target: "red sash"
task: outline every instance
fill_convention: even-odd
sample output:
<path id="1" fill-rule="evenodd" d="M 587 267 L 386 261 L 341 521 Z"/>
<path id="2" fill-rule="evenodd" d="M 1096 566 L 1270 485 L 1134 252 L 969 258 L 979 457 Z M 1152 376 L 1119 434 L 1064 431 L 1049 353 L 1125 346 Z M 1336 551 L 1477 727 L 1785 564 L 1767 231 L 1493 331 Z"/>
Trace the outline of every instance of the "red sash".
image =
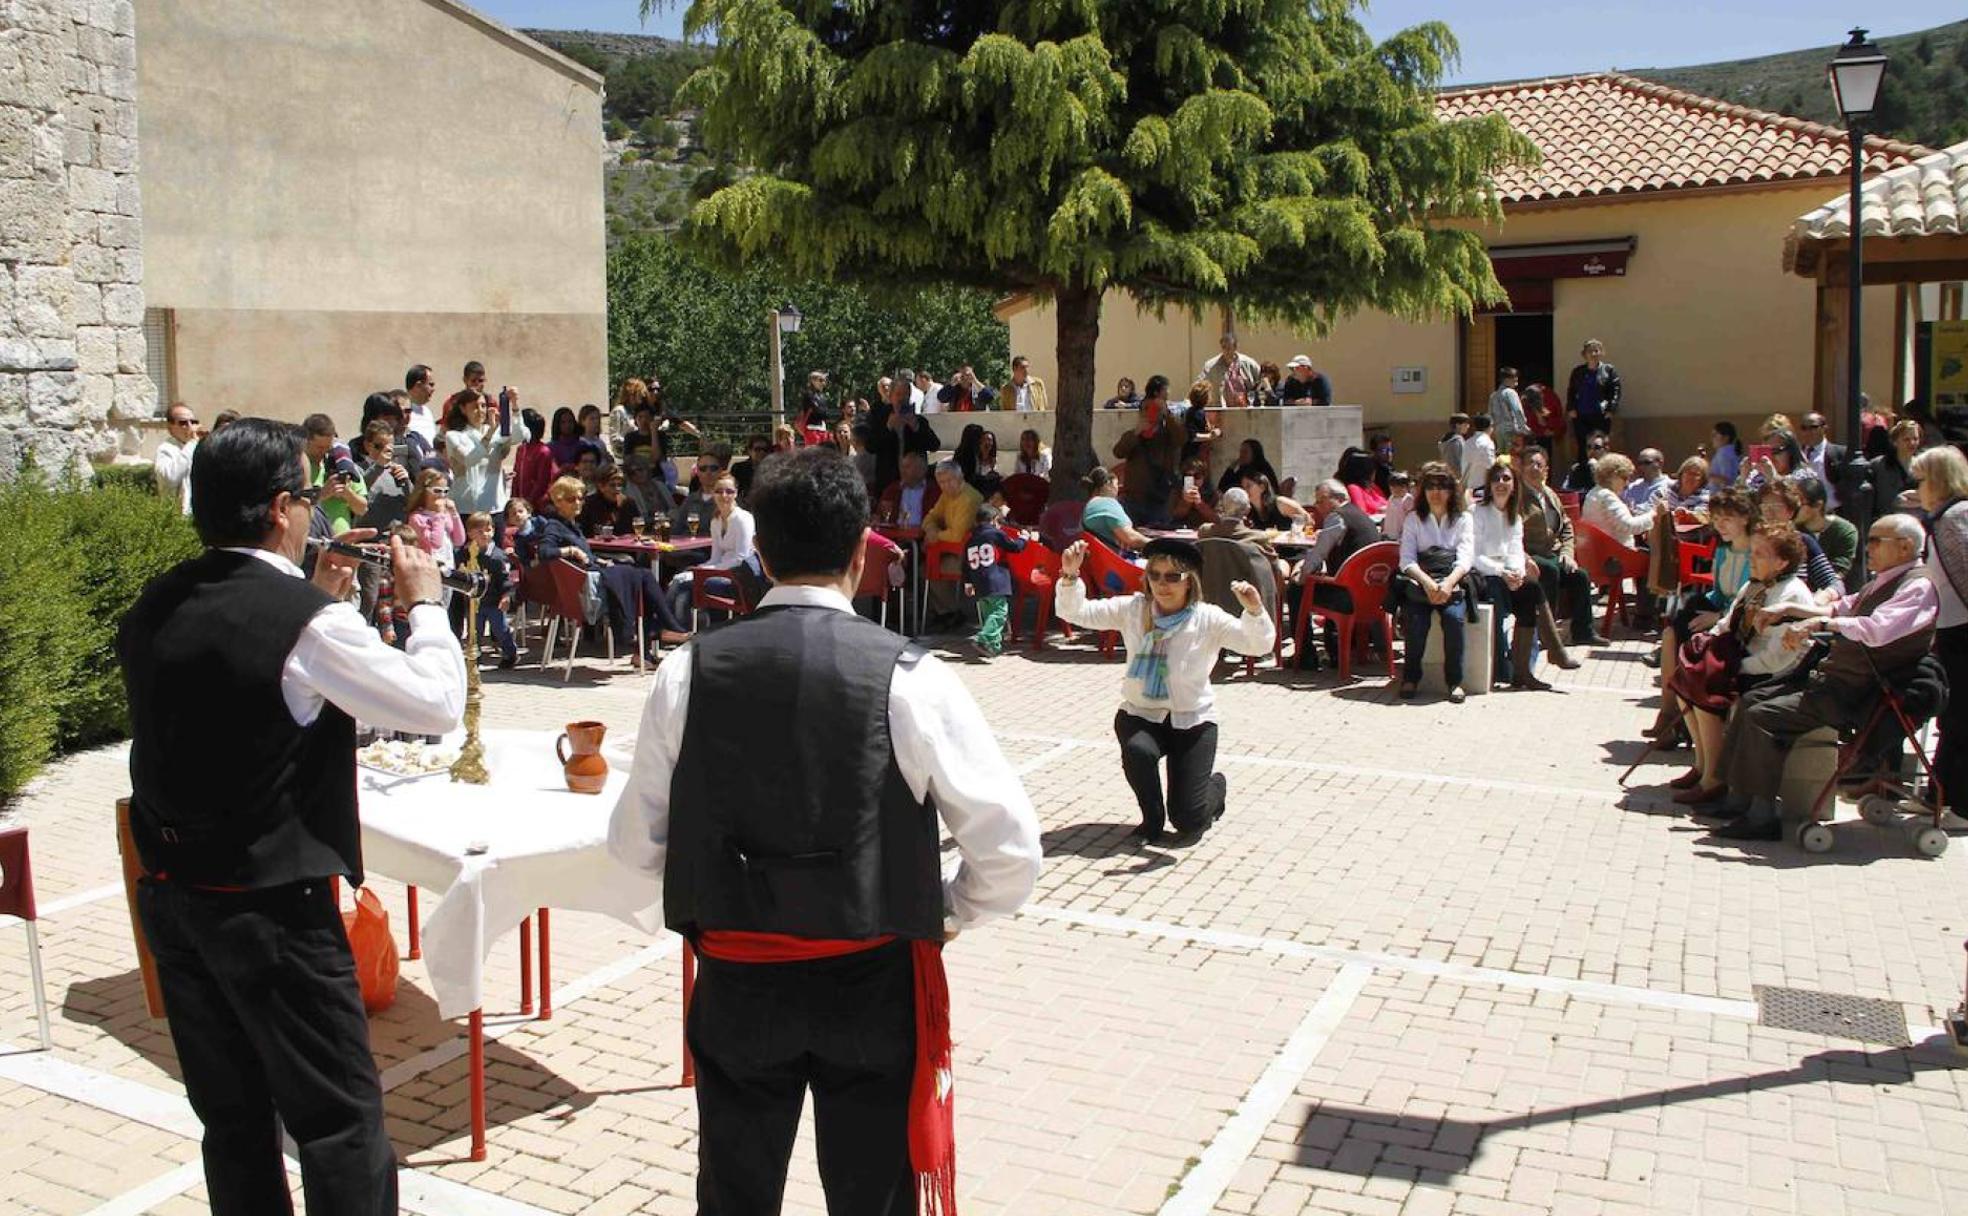
<path id="1" fill-rule="evenodd" d="M 918 1178 L 918 1216 L 956 1216 L 955 1187 L 953 1082 L 949 991 L 939 942 L 912 940 L 910 945 L 914 967 L 917 1045 L 908 1116 L 910 1160 Z M 778 934 L 735 931 L 706 931 L 695 946 L 706 957 L 733 963 L 765 964 L 835 958 L 875 949 L 896 940 L 891 936 L 859 940 L 807 939 Z"/>

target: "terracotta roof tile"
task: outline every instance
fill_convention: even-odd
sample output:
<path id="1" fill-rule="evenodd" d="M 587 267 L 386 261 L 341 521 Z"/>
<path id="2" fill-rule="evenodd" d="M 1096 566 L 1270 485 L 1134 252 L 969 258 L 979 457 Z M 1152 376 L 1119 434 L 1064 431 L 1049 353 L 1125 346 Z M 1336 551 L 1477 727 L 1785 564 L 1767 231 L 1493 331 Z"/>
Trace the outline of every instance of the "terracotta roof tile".
<path id="1" fill-rule="evenodd" d="M 1446 120 L 1500 113 L 1542 149 L 1545 161 L 1536 167 L 1506 171 L 1496 181 L 1503 202 L 1514 203 L 1608 196 L 1743 184 L 1838 177 L 1848 171 L 1847 134 L 1842 130 L 1696 95 L 1616 73 L 1600 73 L 1450 91 L 1438 95 L 1438 111 Z M 1882 172 L 1910 163 L 1930 150 L 1892 140 L 1867 138 L 1867 172 Z"/>
<path id="2" fill-rule="evenodd" d="M 1877 176 L 1863 184 L 1861 198 L 1861 231 L 1866 238 L 1890 237 L 1958 236 L 1968 233 L 1968 142 L 1962 142 Z M 1785 244 L 1785 268 L 1808 274 L 1815 269 L 1818 243 L 1845 240 L 1850 236 L 1849 197 L 1842 194 L 1796 220 Z"/>

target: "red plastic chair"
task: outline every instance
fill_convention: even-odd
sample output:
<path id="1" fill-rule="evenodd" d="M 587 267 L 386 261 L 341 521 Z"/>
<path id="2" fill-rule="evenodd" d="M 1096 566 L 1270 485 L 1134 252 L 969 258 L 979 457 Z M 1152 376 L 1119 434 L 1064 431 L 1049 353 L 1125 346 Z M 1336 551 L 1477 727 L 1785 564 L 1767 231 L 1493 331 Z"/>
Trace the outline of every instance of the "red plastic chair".
<path id="1" fill-rule="evenodd" d="M 1050 495 L 1050 484 L 1044 479 L 1032 474 L 1015 474 L 1002 480 L 1001 490 L 1009 517 L 1015 523 L 1028 527 L 1039 527 Z"/>
<path id="2" fill-rule="evenodd" d="M 49 1017 L 41 962 L 36 907 L 32 880 L 27 827 L 0 828 L 0 915 L 20 918 L 25 924 L 31 985 L 36 1008 L 39 1034 L 42 1051 L 52 1048 Z"/>
<path id="3" fill-rule="evenodd" d="M 877 599 L 880 605 L 880 623 L 886 628 L 886 612 L 889 599 L 901 589 L 890 585 L 890 568 L 903 559 L 899 552 L 864 539 L 864 567 L 861 580 L 856 589 L 853 599 Z"/>
<path id="4" fill-rule="evenodd" d="M 1678 586 L 1682 588 L 1698 587 L 1713 588 L 1715 580 L 1712 567 L 1716 547 L 1714 543 L 1703 544 L 1680 540 L 1676 546 L 1678 561 Z M 1707 564 L 1708 568 L 1700 570 L 1695 568 L 1697 561 Z"/>
<path id="5" fill-rule="evenodd" d="M 1351 659 L 1357 647 L 1363 654 L 1375 623 L 1380 624 L 1390 679 L 1397 675 L 1393 647 L 1393 617 L 1386 607 L 1389 590 L 1399 562 L 1400 544 L 1388 540 L 1365 546 L 1348 557 L 1334 576 L 1315 572 L 1305 576 L 1298 622 L 1294 634 L 1295 654 L 1304 654 L 1308 621 L 1313 618 L 1333 621 L 1339 640 L 1338 669 L 1341 680 L 1351 680 Z M 1342 612 L 1314 604 L 1314 588 L 1323 585 L 1339 587 L 1349 592 L 1354 606 L 1352 612 Z"/>
<path id="6" fill-rule="evenodd" d="M 926 622 L 928 601 L 927 584 L 937 582 L 961 583 L 963 579 L 962 563 L 964 546 L 962 541 L 943 541 L 924 544 L 921 575 L 924 585 L 924 593 L 918 606 L 917 633 L 921 633 Z M 955 569 L 950 571 L 943 570 L 943 560 L 946 556 L 955 560 Z"/>
<path id="7" fill-rule="evenodd" d="M 571 680 L 571 672 L 585 625 L 582 598 L 585 589 L 586 572 L 566 559 L 536 564 L 523 571 L 520 580 L 520 591 L 523 602 L 540 606 L 548 615 L 540 662 L 541 670 L 549 668 L 563 623 L 570 629 L 564 681 Z M 612 657 L 613 638 L 609 642 Z"/>
<path id="8" fill-rule="evenodd" d="M 749 577 L 749 571 L 738 567 L 715 567 L 700 565 L 692 568 L 691 593 L 693 608 L 700 612 L 708 609 L 722 611 L 735 616 L 747 616 L 755 606 L 751 601 L 747 580 L 741 573 Z M 707 583 L 716 578 L 726 579 L 732 589 L 727 592 L 711 592 Z"/>
<path id="9" fill-rule="evenodd" d="M 1089 588 L 1102 596 L 1135 594 L 1141 591 L 1144 581 L 1144 569 L 1122 557 L 1096 536 L 1086 533 L 1087 553 L 1083 574 Z M 1120 636 L 1115 630 L 1102 631 L 1100 646 L 1102 655 L 1113 655 Z"/>
<path id="10" fill-rule="evenodd" d="M 1051 503 L 1043 511 L 1038 525 L 1045 544 L 1057 552 L 1062 552 L 1083 534 L 1082 520 L 1084 511 L 1084 503 L 1069 500 Z"/>
<path id="11" fill-rule="evenodd" d="M 1576 526 L 1582 518 L 1582 511 L 1583 495 L 1573 491 L 1558 491 L 1558 497 L 1562 508 L 1567 516 Z"/>
<path id="12" fill-rule="evenodd" d="M 1615 614 L 1623 615 L 1627 605 L 1625 583 L 1632 579 L 1637 587 L 1644 585 L 1648 569 L 1648 552 L 1623 545 L 1595 525 L 1581 522 L 1577 526 L 1576 554 L 1580 568 L 1586 572 L 1594 587 L 1606 591 L 1606 609 L 1602 632 L 1610 635 Z"/>
<path id="13" fill-rule="evenodd" d="M 1010 640 L 1018 640 L 1018 624 L 1022 604 L 1029 599 L 1035 606 L 1033 650 L 1043 649 L 1047 629 L 1052 619 L 1057 576 L 1060 569 L 1060 555 L 1042 543 L 1029 541 L 1022 550 L 1005 553 L 1005 564 L 1012 576 L 1013 591 L 1008 622 Z M 1061 621 L 1062 629 L 1071 637 L 1071 625 Z"/>

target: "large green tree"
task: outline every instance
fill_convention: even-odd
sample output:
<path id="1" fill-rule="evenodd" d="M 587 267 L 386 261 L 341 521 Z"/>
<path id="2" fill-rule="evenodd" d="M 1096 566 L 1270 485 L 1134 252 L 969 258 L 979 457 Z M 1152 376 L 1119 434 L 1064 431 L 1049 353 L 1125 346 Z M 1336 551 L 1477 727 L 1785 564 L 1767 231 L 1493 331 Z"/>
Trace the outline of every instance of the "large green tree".
<path id="1" fill-rule="evenodd" d="M 1498 117 L 1446 123 L 1436 117 L 1432 92 L 1457 50 L 1446 26 L 1426 23 L 1375 45 L 1355 16 L 1359 0 L 692 0 L 685 15 L 688 32 L 717 40 L 712 61 L 681 94 L 703 106 L 706 139 L 759 170 L 698 202 L 685 229 L 695 249 L 730 266 L 772 257 L 801 274 L 915 282 L 943 280 L 1051 300 L 1057 320 L 1055 478 L 1062 482 L 1089 468 L 1095 349 L 1104 293 L 1117 288 L 1154 307 L 1230 307 L 1319 332 L 1345 313 L 1372 307 L 1410 318 L 1464 311 L 1500 296 L 1481 238 L 1460 221 L 1497 216 L 1491 174 L 1536 152 Z"/>

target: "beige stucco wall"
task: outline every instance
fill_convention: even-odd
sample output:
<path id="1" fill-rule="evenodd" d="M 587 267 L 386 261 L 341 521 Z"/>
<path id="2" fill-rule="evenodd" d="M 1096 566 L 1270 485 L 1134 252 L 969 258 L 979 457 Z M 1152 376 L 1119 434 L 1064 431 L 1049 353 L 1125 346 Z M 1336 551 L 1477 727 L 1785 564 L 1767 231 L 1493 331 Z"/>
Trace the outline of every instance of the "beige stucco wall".
<path id="1" fill-rule="evenodd" d="M 1558 280 L 1555 285 L 1554 356 L 1562 380 L 1585 338 L 1600 337 L 1625 380 L 1627 431 L 1615 440 L 1660 444 L 1672 454 L 1691 449 L 1721 416 L 1748 423 L 1778 409 L 1797 415 L 1811 408 L 1816 285 L 1781 270 L 1782 237 L 1796 217 L 1836 192 L 1837 184 L 1818 182 L 1808 186 L 1729 194 L 1669 196 L 1647 202 L 1516 212 L 1487 237 L 1493 245 L 1636 237 L 1637 245 L 1624 278 Z M 1281 364 L 1303 352 L 1332 378 L 1337 401 L 1362 405 L 1368 426 L 1392 430 L 1405 461 L 1422 459 L 1457 402 L 1458 342 L 1453 320 L 1411 325 L 1378 313 L 1345 319 L 1322 341 L 1253 322 L 1238 325 L 1243 351 Z M 1111 295 L 1103 319 L 1097 366 L 1100 400 L 1123 373 L 1141 381 L 1158 370 L 1179 384 L 1214 353 L 1220 320 L 1172 312 L 1161 322 Z M 1866 381 L 1875 401 L 1891 396 L 1894 289 L 1868 288 L 1866 306 Z M 1056 378 L 1052 312 L 1037 305 L 1010 314 L 1012 350 L 1030 356 L 1037 374 Z M 1400 396 L 1391 391 L 1396 366 L 1421 366 L 1427 371 L 1427 392 Z"/>
<path id="2" fill-rule="evenodd" d="M 431 362 L 448 389 L 466 358 L 485 360 L 495 382 L 519 385 L 539 405 L 602 400 L 606 393 L 605 253 L 600 82 L 579 67 L 444 0 L 312 0 L 304 5 L 258 0 L 149 0 L 138 4 L 139 104 L 147 303 L 177 312 L 178 393 L 207 412 L 228 407 L 295 417 L 319 409 L 351 423 L 367 391 L 397 385 L 410 361 Z"/>

